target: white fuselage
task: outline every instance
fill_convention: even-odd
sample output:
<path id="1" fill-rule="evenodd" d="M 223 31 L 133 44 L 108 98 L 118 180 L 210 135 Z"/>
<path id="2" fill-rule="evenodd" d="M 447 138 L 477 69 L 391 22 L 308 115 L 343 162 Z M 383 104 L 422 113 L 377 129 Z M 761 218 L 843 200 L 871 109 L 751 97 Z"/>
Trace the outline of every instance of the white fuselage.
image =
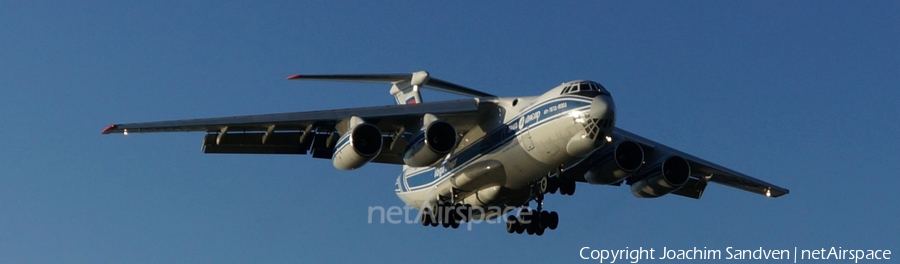
<path id="1" fill-rule="evenodd" d="M 396 192 L 400 199 L 411 206 L 421 209 L 438 200 L 452 197 L 455 201 L 477 206 L 517 206 L 529 199 L 531 185 L 545 176 L 557 172 L 558 168 L 575 164 L 585 158 L 571 155 L 567 150 L 567 145 L 574 135 L 585 132 L 584 113 L 590 110 L 592 98 L 578 95 L 560 95 L 562 85 L 538 97 L 501 98 L 489 99 L 493 104 L 480 104 L 484 107 L 496 109 L 482 109 L 482 123 L 472 128 L 462 137 L 458 147 L 435 167 L 405 167 L 396 184 Z"/>

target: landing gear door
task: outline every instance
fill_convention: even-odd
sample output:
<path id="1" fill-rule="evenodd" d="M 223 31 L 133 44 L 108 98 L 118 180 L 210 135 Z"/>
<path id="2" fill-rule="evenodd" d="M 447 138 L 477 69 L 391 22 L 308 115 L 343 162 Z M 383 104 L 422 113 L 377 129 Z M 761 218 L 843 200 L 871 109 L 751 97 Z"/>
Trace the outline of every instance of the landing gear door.
<path id="1" fill-rule="evenodd" d="M 520 144 L 526 151 L 530 151 L 534 149 L 534 143 L 533 143 L 530 131 L 525 131 L 525 132 L 521 134 L 518 136 L 518 140 Z"/>

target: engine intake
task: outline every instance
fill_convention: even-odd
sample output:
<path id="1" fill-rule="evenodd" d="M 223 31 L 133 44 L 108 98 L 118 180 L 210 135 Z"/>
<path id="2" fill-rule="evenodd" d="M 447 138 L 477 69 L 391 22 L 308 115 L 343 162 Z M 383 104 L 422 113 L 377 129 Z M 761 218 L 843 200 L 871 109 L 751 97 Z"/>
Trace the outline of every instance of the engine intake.
<path id="1" fill-rule="evenodd" d="M 678 156 L 669 156 L 660 162 L 656 162 L 653 166 L 635 175 L 639 180 L 631 185 L 633 195 L 639 198 L 653 198 L 662 196 L 678 189 L 684 185 L 688 180 L 690 175 L 690 165 L 686 160 Z"/>
<path id="2" fill-rule="evenodd" d="M 445 121 L 437 120 L 431 122 L 419 133 L 411 139 L 407 146 L 403 159 L 406 164 L 413 167 L 423 167 L 433 165 L 457 146 L 458 142 L 457 132 L 453 126 Z"/>
<path id="3" fill-rule="evenodd" d="M 615 184 L 620 182 L 632 174 L 641 167 L 643 163 L 644 155 L 643 151 L 640 145 L 632 141 L 622 141 L 616 145 L 613 149 L 598 156 L 592 163 L 596 165 L 585 173 L 584 177 L 587 182 L 593 184 Z"/>
<path id="4" fill-rule="evenodd" d="M 332 158 L 334 167 L 341 170 L 352 170 L 361 167 L 373 159 L 380 153 L 383 143 L 382 135 L 380 131 L 376 126 L 363 122 L 359 122 L 343 136 L 339 140 Z"/>

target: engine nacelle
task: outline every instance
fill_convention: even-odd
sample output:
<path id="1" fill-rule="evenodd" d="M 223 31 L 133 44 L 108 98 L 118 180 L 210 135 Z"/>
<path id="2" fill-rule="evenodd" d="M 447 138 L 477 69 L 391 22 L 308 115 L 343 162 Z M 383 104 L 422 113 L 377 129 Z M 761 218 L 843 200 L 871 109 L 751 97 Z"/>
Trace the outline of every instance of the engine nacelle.
<path id="1" fill-rule="evenodd" d="M 639 198 L 653 198 L 662 196 L 676 190 L 681 187 L 689 180 L 690 172 L 690 165 L 686 160 L 678 156 L 670 156 L 656 163 L 652 166 L 640 172 L 634 176 L 641 179 L 631 185 L 633 195 Z"/>
<path id="2" fill-rule="evenodd" d="M 355 123 L 349 131 L 339 139 L 332 157 L 334 167 L 341 170 L 352 170 L 361 167 L 376 157 L 382 149 L 383 139 L 381 132 L 376 126 L 364 122 L 357 117 L 353 117 L 350 123 Z"/>
<path id="3" fill-rule="evenodd" d="M 644 155 L 643 151 L 640 145 L 632 141 L 622 141 L 611 150 L 601 154 L 598 159 L 592 161 L 596 165 L 585 173 L 584 177 L 587 182 L 593 184 L 615 184 L 620 182 L 632 174 L 641 167 L 643 163 Z"/>
<path id="4" fill-rule="evenodd" d="M 425 128 L 411 139 L 407 145 L 403 158 L 404 162 L 408 165 L 414 167 L 423 167 L 433 165 L 457 146 L 458 140 L 457 132 L 452 125 L 444 121 L 438 120 L 434 120 L 428 124 Z"/>

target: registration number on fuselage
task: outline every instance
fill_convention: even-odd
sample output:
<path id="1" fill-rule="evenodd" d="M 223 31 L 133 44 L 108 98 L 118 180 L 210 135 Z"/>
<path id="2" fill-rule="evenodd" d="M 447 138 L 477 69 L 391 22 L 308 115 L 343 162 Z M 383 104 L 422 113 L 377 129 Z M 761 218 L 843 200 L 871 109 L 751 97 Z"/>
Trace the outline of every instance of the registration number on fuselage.
<path id="1" fill-rule="evenodd" d="M 551 113 L 567 108 L 567 102 L 562 102 L 554 106 L 550 106 L 550 107 L 543 110 L 543 114 L 547 114 Z"/>

